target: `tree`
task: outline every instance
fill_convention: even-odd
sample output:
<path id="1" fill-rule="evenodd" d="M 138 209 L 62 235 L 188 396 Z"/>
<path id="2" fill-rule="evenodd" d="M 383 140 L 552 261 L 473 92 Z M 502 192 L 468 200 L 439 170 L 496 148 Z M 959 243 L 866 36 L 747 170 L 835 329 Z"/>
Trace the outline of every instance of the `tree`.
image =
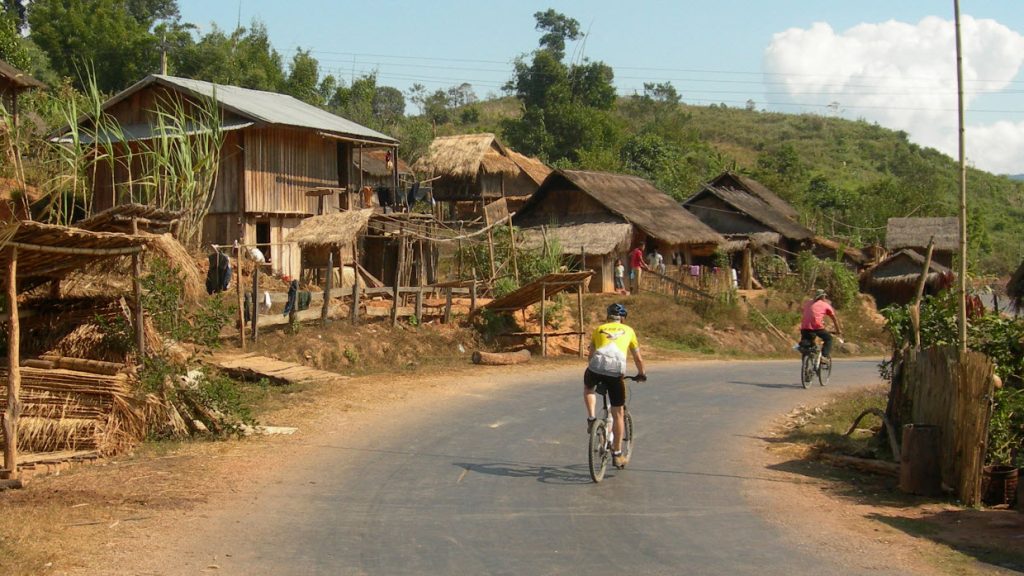
<path id="1" fill-rule="evenodd" d="M 318 106 L 324 102 L 320 92 L 319 63 L 309 52 L 298 48 L 293 58 L 289 72 L 284 87 L 285 93 L 311 105 Z"/>
<path id="2" fill-rule="evenodd" d="M 147 74 L 159 71 L 159 40 L 152 31 L 158 22 L 177 22 L 179 17 L 176 0 L 34 0 L 28 6 L 28 18 L 31 39 L 46 53 L 52 66 L 58 74 L 76 79 L 79 88 L 84 88 L 81 72 L 85 66 L 93 69 L 98 87 L 105 92 L 120 90 Z"/>
<path id="3" fill-rule="evenodd" d="M 540 156 L 554 163 L 579 163 L 583 157 L 605 161 L 610 155 L 595 153 L 600 150 L 617 150 L 622 128 L 611 113 L 616 101 L 612 69 L 603 63 L 586 61 L 569 66 L 562 62 L 565 40 L 579 37 L 578 24 L 575 20 L 550 10 L 536 13 L 537 29 L 548 31 L 540 40 L 540 49 L 534 52 L 531 61 L 519 57 L 514 64 L 514 76 L 506 86 L 522 104 L 524 112 L 521 118 L 504 120 L 502 126 L 505 138 L 516 149 L 527 154 Z"/>
<path id="4" fill-rule="evenodd" d="M 404 94 L 396 88 L 387 86 L 381 86 L 376 89 L 372 101 L 372 108 L 373 116 L 383 125 L 394 125 L 404 117 L 406 104 Z"/>
<path id="5" fill-rule="evenodd" d="M 21 70 L 28 70 L 30 63 L 28 53 L 22 44 L 21 41 L 16 18 L 6 13 L 0 14 L 0 58 L 15 67 Z"/>
<path id="6" fill-rule="evenodd" d="M 267 91 L 280 91 L 285 84 L 285 74 L 280 54 L 271 46 L 266 26 L 258 20 L 254 20 L 248 29 L 239 26 L 229 35 L 215 26 L 195 43 L 191 43 L 172 55 L 172 64 L 180 75 L 217 83 Z"/>
<path id="7" fill-rule="evenodd" d="M 581 37 L 579 21 L 557 12 L 553 9 L 549 9 L 545 12 L 536 12 L 534 16 L 536 23 L 535 28 L 544 32 L 539 41 L 541 48 L 550 51 L 556 60 L 561 60 L 564 56 L 566 40 L 576 40 Z"/>

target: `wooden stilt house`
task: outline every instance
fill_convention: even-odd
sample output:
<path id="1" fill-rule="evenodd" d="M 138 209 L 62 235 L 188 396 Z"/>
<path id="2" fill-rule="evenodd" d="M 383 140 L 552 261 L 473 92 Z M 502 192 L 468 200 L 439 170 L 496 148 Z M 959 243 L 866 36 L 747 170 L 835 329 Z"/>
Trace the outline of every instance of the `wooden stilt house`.
<path id="1" fill-rule="evenodd" d="M 305 217 L 338 210 L 342 195 L 359 184 L 360 174 L 352 160 L 360 151 L 385 150 L 397 159 L 398 140 L 285 95 L 162 75 L 150 75 L 102 104 L 103 114 L 115 120 L 121 129 L 98 136 L 115 143 L 119 159 L 110 170 L 97 170 L 91 183 L 95 211 L 147 198 L 147 185 L 138 178 L 147 166 L 140 142 L 152 142 L 160 136 L 159 111 L 177 103 L 187 111 L 200 108 L 212 101 L 220 115 L 220 129 L 224 135 L 212 198 L 202 228 L 203 243 L 230 244 L 235 240 L 260 247 L 276 272 L 296 276 L 302 259 L 295 243 L 285 243 L 285 238 Z M 391 191 L 398 187 L 398 163 L 392 163 Z M 96 120 L 85 116 L 78 121 L 79 126 L 96 126 Z M 210 128 L 198 125 L 191 128 L 190 134 L 205 132 Z M 310 190 L 331 191 L 330 195 L 309 194 Z M 69 132 L 67 128 L 57 133 L 57 139 Z M 160 206 L 175 209 L 179 206 Z"/>

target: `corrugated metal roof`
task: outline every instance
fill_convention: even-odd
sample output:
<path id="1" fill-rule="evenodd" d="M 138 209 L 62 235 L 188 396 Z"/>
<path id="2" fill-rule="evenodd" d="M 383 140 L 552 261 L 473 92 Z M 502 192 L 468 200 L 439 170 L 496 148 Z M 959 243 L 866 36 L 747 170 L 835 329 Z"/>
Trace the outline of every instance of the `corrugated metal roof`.
<path id="1" fill-rule="evenodd" d="M 397 143 L 395 139 L 349 120 L 335 115 L 287 95 L 218 84 L 197 80 L 160 75 L 152 75 L 155 81 L 208 97 L 215 96 L 221 105 L 239 114 L 264 123 L 319 130 L 378 141 Z"/>
<path id="2" fill-rule="evenodd" d="M 107 110 L 141 90 L 155 84 L 191 95 L 209 98 L 215 96 L 221 107 L 247 119 L 258 123 L 314 130 L 351 139 L 397 145 L 398 140 L 352 121 L 335 115 L 287 95 L 164 75 L 150 75 L 114 96 L 103 104 L 103 109 Z M 67 130 L 66 126 L 55 133 L 62 136 Z M 89 117 L 84 116 L 76 120 L 80 123 Z"/>

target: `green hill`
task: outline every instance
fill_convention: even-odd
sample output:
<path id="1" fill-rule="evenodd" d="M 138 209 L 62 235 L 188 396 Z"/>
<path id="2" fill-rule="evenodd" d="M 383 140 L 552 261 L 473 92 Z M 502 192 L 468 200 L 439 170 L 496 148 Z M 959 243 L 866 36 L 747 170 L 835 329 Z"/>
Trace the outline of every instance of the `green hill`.
<path id="1" fill-rule="evenodd" d="M 808 114 L 796 115 L 717 106 L 672 105 L 668 113 L 664 103 L 641 102 L 636 98 L 621 98 L 614 112 L 621 126 L 621 139 L 596 151 L 584 151 L 576 161 L 559 161 L 557 165 L 637 173 L 654 181 L 660 188 L 682 200 L 698 190 L 700 185 L 724 169 L 733 169 L 754 177 L 797 206 L 806 224 L 825 234 L 863 244 L 883 241 L 886 219 L 896 216 L 950 216 L 959 213 L 958 162 L 943 153 L 910 142 L 905 132 L 887 129 L 872 123 Z M 1020 263 L 1024 246 L 1024 182 L 968 168 L 970 267 L 977 273 L 1008 273 Z M 438 127 L 438 133 L 493 131 L 503 136 L 503 120 L 516 117 L 521 109 L 513 98 L 476 102 L 474 114 L 460 116 L 474 120 Z"/>

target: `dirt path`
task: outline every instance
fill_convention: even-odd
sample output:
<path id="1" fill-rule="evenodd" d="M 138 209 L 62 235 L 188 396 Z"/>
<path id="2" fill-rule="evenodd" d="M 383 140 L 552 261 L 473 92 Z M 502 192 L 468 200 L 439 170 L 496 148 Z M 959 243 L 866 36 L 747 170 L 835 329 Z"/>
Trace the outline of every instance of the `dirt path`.
<path id="1" fill-rule="evenodd" d="M 301 459 L 302 445 L 328 430 L 367 430 L 395 424 L 395 415 L 426 401 L 436 401 L 463 388 L 471 377 L 475 392 L 488 393 L 496 390 L 491 380 L 512 372 L 524 376 L 535 370 L 578 369 L 578 360 L 537 362 L 519 367 L 474 367 L 435 376 L 378 377 L 356 378 L 338 385 L 313 387 L 297 394 L 287 408 L 275 412 L 263 424 L 299 426 L 298 438 L 307 442 L 291 442 L 292 437 L 272 437 L 230 442 L 149 445 L 134 455 L 36 480 L 24 490 L 0 494 L 0 574 L 130 574 L 141 553 L 157 553 L 226 505 L 260 505 L 247 497 L 271 478 L 288 477 L 278 469 L 283 458 Z M 838 555 L 875 558 L 883 573 L 943 574 L 947 573 L 976 574 L 1003 573 L 980 565 L 968 557 L 926 539 L 914 537 L 898 527 L 900 522 L 892 507 L 868 504 L 839 492 L 838 485 L 817 471 L 802 470 L 789 452 L 765 449 L 770 443 L 750 441 L 751 464 L 767 473 L 801 480 L 749 486 L 748 499 L 770 520 L 805 537 L 809 546 L 828 547 Z M 216 573 L 216 559 L 211 559 L 208 572 Z"/>

